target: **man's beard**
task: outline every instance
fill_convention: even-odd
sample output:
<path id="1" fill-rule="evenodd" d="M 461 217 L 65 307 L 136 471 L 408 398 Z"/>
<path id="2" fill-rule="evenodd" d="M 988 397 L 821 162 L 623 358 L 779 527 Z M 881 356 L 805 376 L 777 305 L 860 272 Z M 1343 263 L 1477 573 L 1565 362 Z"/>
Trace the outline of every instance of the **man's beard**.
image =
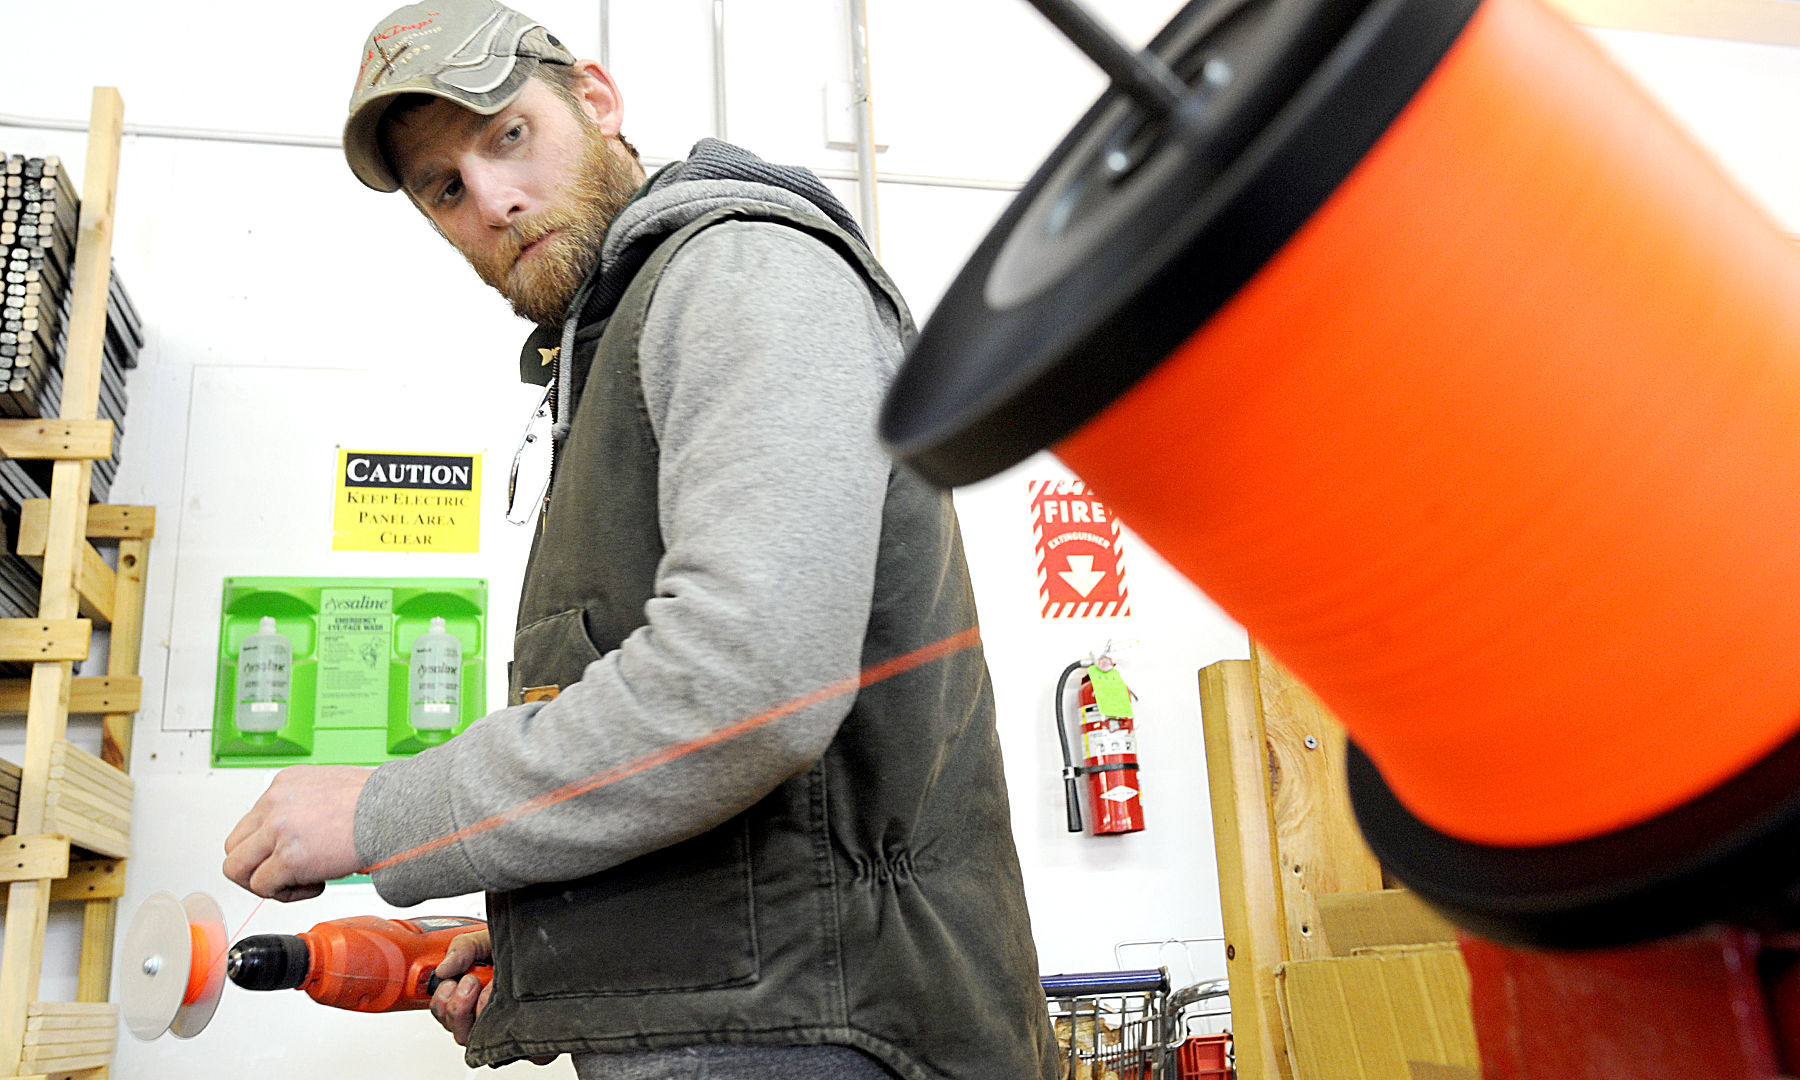
<path id="1" fill-rule="evenodd" d="M 611 147 L 596 126 L 583 122 L 585 144 L 580 163 L 563 186 L 563 204 L 514 223 L 502 237 L 498 247 L 485 255 L 462 251 L 482 280 L 506 297 L 516 314 L 539 325 L 558 325 L 564 320 L 577 291 L 598 263 L 607 228 L 641 185 L 634 171 Z M 560 229 L 560 234 L 547 242 L 522 263 L 518 254 L 546 234 Z"/>

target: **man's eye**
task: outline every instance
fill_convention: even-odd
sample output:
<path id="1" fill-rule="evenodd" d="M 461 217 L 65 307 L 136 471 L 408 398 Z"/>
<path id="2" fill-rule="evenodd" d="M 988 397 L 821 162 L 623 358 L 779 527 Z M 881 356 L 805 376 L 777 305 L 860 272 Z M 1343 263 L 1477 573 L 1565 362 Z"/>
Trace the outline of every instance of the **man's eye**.
<path id="1" fill-rule="evenodd" d="M 440 194 L 439 202 L 444 202 L 449 201 L 460 195 L 463 188 L 460 180 L 452 179 L 445 184 Z"/>
<path id="2" fill-rule="evenodd" d="M 517 141 L 522 135 L 523 125 L 515 125 L 505 133 L 504 138 L 509 141 Z"/>

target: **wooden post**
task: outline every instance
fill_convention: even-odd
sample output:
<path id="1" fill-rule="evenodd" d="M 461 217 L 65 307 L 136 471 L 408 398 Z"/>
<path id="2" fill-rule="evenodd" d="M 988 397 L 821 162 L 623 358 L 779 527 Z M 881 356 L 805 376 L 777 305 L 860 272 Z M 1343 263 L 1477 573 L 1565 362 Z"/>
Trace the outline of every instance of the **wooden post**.
<path id="1" fill-rule="evenodd" d="M 138 674 L 142 632 L 145 570 L 149 544 L 148 538 L 129 538 L 120 540 L 112 632 L 108 656 L 108 676 L 134 676 Z M 118 899 L 108 898 L 85 901 L 77 1000 L 84 1002 L 105 1002 L 109 997 Z M 134 713 L 109 713 L 104 716 L 102 759 L 126 773 L 130 768 Z"/>
<path id="2" fill-rule="evenodd" d="M 1269 792 L 1269 751 L 1258 706 L 1254 665 L 1250 661 L 1227 659 L 1200 671 L 1200 690 L 1229 979 L 1237 1074 L 1243 1080 L 1289 1080 L 1291 1075 L 1274 974 L 1286 957 L 1280 877 L 1276 872 Z"/>
<path id="3" fill-rule="evenodd" d="M 60 419 L 91 420 L 95 418 L 103 353 L 115 199 L 123 115 L 122 99 L 115 88 L 96 88 L 93 99 L 72 287 Z M 0 1077 L 21 1073 L 28 1009 L 37 997 L 52 882 L 47 879 L 11 883 L 8 895 L 5 948 L 0 957 Z M 56 460 L 53 465 L 39 616 L 45 620 L 74 619 L 79 613 L 78 583 L 85 541 L 91 460 Z M 65 734 L 73 666 L 66 660 L 33 664 L 17 826 L 20 836 L 40 832 L 45 822 L 52 751 Z"/>
<path id="4" fill-rule="evenodd" d="M 1281 895 L 1285 918 L 1289 960 L 1314 959 L 1333 955 L 1318 913 L 1317 897 L 1338 892 L 1373 892 L 1383 889 L 1381 867 L 1357 830 L 1349 802 L 1345 767 L 1346 737 L 1343 729 L 1318 698 L 1253 642 L 1252 655 L 1262 720 L 1268 741 L 1275 843 L 1280 860 Z"/>

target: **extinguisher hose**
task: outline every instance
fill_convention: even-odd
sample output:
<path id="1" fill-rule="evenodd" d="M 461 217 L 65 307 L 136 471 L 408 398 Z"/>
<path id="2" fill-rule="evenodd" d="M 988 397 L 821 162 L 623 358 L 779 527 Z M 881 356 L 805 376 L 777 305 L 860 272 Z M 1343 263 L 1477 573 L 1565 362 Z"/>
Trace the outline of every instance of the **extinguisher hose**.
<path id="1" fill-rule="evenodd" d="M 1064 711 L 1066 685 L 1071 675 L 1085 666 L 1080 660 L 1070 664 L 1062 673 L 1057 684 L 1054 701 L 1056 726 L 1064 765 L 1063 772 L 1068 832 L 1082 832 L 1083 825 L 1079 799 L 1078 776 L 1074 766 L 1068 737 Z"/>

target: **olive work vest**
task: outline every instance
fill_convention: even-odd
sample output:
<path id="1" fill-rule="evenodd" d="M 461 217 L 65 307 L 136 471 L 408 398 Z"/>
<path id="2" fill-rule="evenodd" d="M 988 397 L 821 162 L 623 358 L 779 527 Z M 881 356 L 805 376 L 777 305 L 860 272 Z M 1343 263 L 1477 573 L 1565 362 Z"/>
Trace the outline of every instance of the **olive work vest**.
<path id="1" fill-rule="evenodd" d="M 474 1066 L 551 1053 L 667 1049 L 710 1043 L 770 1046 L 841 1044 L 863 1049 L 909 1080 L 1054 1080 L 1054 1053 L 1013 839 L 987 668 L 978 645 L 863 687 L 820 762 L 714 830 L 586 878 L 488 895 L 495 967 L 492 999 L 474 1028 L 467 1059 Z M 593 347 L 578 344 L 572 427 L 559 450 L 548 508 L 528 566 L 519 612 L 510 689 L 567 685 L 644 623 L 663 549 L 658 518 L 658 448 L 643 395 L 636 349 L 660 275 L 682 246 L 705 229 L 736 221 L 773 221 L 829 244 L 913 330 L 900 294 L 861 243 L 834 225 L 756 201 L 713 210 L 663 240 L 633 280 Z M 974 628 L 976 612 L 951 499 L 904 470 L 892 469 L 887 482 L 871 611 L 861 658 L 866 669 Z"/>

